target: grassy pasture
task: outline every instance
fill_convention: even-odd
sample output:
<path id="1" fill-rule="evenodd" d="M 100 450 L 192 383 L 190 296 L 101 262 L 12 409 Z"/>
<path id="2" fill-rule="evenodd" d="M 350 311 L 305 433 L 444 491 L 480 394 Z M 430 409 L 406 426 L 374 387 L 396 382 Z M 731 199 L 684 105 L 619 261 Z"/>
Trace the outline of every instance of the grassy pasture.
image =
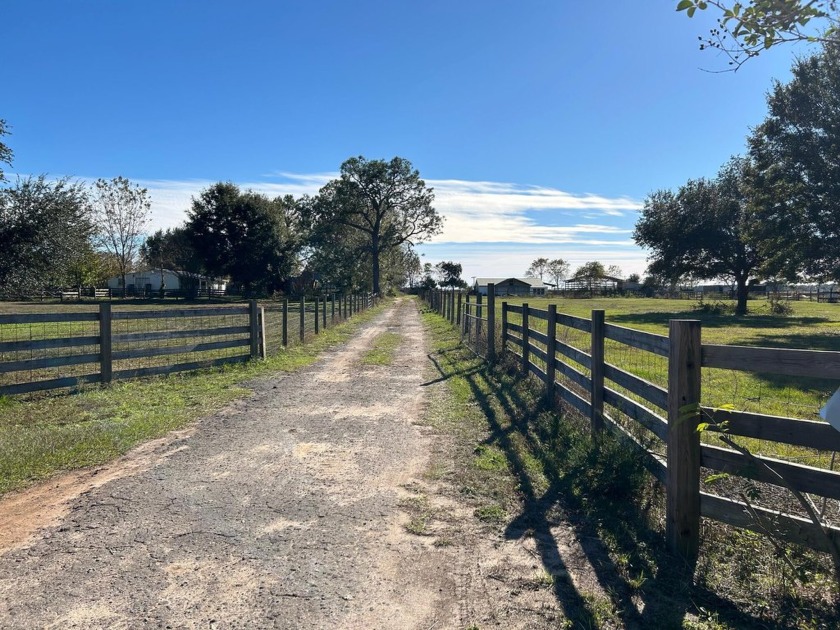
<path id="1" fill-rule="evenodd" d="M 557 304 L 558 312 L 588 318 L 595 309 L 605 310 L 606 322 L 667 336 L 669 319 L 696 319 L 702 322 L 702 343 L 840 351 L 840 305 L 814 302 L 792 302 L 794 313 L 789 316 L 771 315 L 764 300 L 750 302 L 751 313 L 744 317 L 701 311 L 692 301 L 636 298 L 570 299 L 541 298 L 536 299 L 498 298 L 497 312 L 501 312 L 502 300 L 517 306 L 526 301 L 530 307 L 544 309 L 551 303 Z M 826 379 L 805 379 L 713 369 L 705 369 L 704 374 L 704 405 L 732 404 L 743 410 L 813 419 L 826 398 L 840 383 Z M 664 387 L 667 379 L 667 360 L 607 339 L 606 360 Z M 589 345 L 589 334 L 559 326 L 558 338 L 566 338 L 570 344 L 586 351 Z M 544 321 L 532 320 L 532 327 L 545 327 Z"/>
<path id="2" fill-rule="evenodd" d="M 667 336 L 669 319 L 697 319 L 702 321 L 702 343 L 840 351 L 840 305 L 814 302 L 792 302 L 793 312 L 790 316 L 772 315 L 765 300 L 750 301 L 750 313 L 744 317 L 703 311 L 694 301 L 636 298 L 598 298 L 594 299 L 530 298 L 526 299 L 501 297 L 497 299 L 497 321 L 501 320 L 501 305 L 504 300 L 512 305 L 528 304 L 530 308 L 546 309 L 549 303 L 556 304 L 558 312 L 590 319 L 592 310 L 603 309 L 608 323 Z M 705 368 L 702 379 L 702 403 L 712 407 L 730 405 L 744 411 L 819 421 L 818 411 L 840 384 L 837 380 L 804 378 Z M 605 344 L 606 361 L 663 387 L 667 387 L 667 359 L 608 339 Z M 832 466 L 832 454 L 768 441 L 738 439 L 753 452 L 808 465 L 828 468 Z M 590 346 L 590 337 L 588 333 L 558 325 L 558 339 L 587 352 Z M 530 328 L 546 330 L 546 321 L 530 318 Z M 612 387 L 648 406 L 641 398 L 611 383 Z M 704 435 L 704 440 L 718 444 L 716 435 Z M 566 360 L 580 371 L 588 374 L 587 368 Z M 520 324 L 519 315 L 510 314 L 510 322 Z M 642 431 L 639 436 L 651 444 L 646 434 Z"/>

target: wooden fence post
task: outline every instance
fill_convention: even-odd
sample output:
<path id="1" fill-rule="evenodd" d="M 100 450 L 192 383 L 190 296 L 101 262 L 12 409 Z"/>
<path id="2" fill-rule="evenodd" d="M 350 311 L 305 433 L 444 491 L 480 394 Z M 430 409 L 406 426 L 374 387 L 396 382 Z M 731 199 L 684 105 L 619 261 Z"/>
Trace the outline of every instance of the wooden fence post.
<path id="1" fill-rule="evenodd" d="M 596 434 L 604 428 L 604 366 L 605 310 L 591 310 L 591 344 L 590 348 L 591 364 L 591 413 L 590 417 L 592 434 Z"/>
<path id="2" fill-rule="evenodd" d="M 259 308 L 259 327 L 260 337 L 259 354 L 260 358 L 265 359 L 267 358 L 267 337 L 266 330 L 265 309 L 261 305 Z"/>
<path id="3" fill-rule="evenodd" d="M 322 295 L 322 327 L 325 331 L 327 327 L 327 301 L 326 295 Z"/>
<path id="4" fill-rule="evenodd" d="M 282 315 L 282 344 L 285 349 L 288 345 L 288 299 L 284 297 L 282 308 L 283 308 Z"/>
<path id="5" fill-rule="evenodd" d="M 496 360 L 495 337 L 496 332 L 495 327 L 495 286 L 492 282 L 488 284 L 487 305 L 487 361 L 494 364 Z"/>
<path id="6" fill-rule="evenodd" d="M 530 352 L 529 343 L 529 319 L 528 304 L 523 302 L 522 307 L 522 368 L 523 374 L 526 378 L 529 373 Z"/>
<path id="7" fill-rule="evenodd" d="M 460 290 L 457 295 L 456 321 L 456 325 L 459 327 L 461 326 L 462 316 L 462 306 L 463 294 Z"/>
<path id="8" fill-rule="evenodd" d="M 471 305 L 470 299 L 470 295 L 469 293 L 466 294 L 465 309 L 463 315 L 464 319 L 463 321 L 464 325 L 464 329 L 463 334 L 467 336 L 468 340 L 470 335 L 472 326 L 470 305 Z"/>
<path id="9" fill-rule="evenodd" d="M 481 334 L 482 324 L 481 320 L 483 313 L 482 305 L 483 297 L 481 293 L 478 293 L 476 297 L 476 312 L 475 327 L 476 347 Z"/>
<path id="10" fill-rule="evenodd" d="M 336 311 L 335 307 L 337 294 L 334 291 L 331 296 L 331 325 L 335 324 L 336 315 Z"/>
<path id="11" fill-rule="evenodd" d="M 319 334 L 319 322 L 320 314 L 319 309 L 320 299 L 316 295 L 314 305 L 314 331 L 316 335 Z"/>
<path id="12" fill-rule="evenodd" d="M 700 538 L 700 462 L 701 458 L 700 437 L 697 431 L 701 390 L 701 323 L 697 320 L 670 320 L 669 328 L 668 417 L 666 507 L 666 542 L 671 551 L 690 561 L 696 559 Z"/>
<path id="13" fill-rule="evenodd" d="M 102 383 L 110 383 L 112 379 L 112 312 L 110 303 L 101 303 L 99 306 L 99 329 L 100 351 L 100 371 Z"/>
<path id="14" fill-rule="evenodd" d="M 504 354 L 507 349 L 508 316 L 508 305 L 507 301 L 503 301 L 502 304 L 501 329 L 501 353 Z"/>
<path id="15" fill-rule="evenodd" d="M 553 407 L 554 397 L 554 386 L 556 378 L 556 336 L 557 314 L 557 308 L 556 304 L 549 304 L 547 311 L 547 346 L 546 350 L 548 358 L 546 365 L 546 395 L 550 406 Z"/>
<path id="16" fill-rule="evenodd" d="M 252 299 L 253 300 L 249 300 L 249 329 L 250 355 L 251 359 L 255 359 L 259 357 L 259 317 L 257 301 Z"/>
<path id="17" fill-rule="evenodd" d="M 302 294 L 300 301 L 299 326 L 299 337 L 301 342 L 303 342 L 305 337 L 305 298 Z"/>

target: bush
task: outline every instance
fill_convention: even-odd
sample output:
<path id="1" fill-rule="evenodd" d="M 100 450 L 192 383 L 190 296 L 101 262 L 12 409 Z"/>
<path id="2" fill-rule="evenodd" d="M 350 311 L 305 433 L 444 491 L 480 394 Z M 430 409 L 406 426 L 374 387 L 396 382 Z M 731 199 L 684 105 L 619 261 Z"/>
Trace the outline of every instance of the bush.
<path id="1" fill-rule="evenodd" d="M 788 316 L 793 314 L 793 308 L 788 300 L 783 299 L 778 293 L 770 293 L 768 297 L 768 307 L 771 314 L 778 315 Z"/>
<path id="2" fill-rule="evenodd" d="M 716 300 L 712 302 L 705 302 L 702 295 L 695 305 L 694 310 L 699 311 L 703 313 L 715 315 L 731 315 L 735 313 L 736 305 L 733 303 L 720 300 Z"/>

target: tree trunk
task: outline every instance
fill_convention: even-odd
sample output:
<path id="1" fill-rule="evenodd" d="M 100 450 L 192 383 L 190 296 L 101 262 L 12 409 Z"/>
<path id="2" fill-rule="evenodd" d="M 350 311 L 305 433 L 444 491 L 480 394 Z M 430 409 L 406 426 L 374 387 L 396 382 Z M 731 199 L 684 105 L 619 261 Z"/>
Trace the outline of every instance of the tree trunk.
<path id="1" fill-rule="evenodd" d="M 380 261 L 379 240 L 378 235 L 374 234 L 372 240 L 372 283 L 373 287 L 372 289 L 373 293 L 378 295 L 380 292 Z"/>
<path id="2" fill-rule="evenodd" d="M 746 276 L 736 278 L 736 297 L 737 301 L 736 308 L 736 315 L 746 315 L 747 311 L 747 299 L 748 295 L 747 278 Z"/>

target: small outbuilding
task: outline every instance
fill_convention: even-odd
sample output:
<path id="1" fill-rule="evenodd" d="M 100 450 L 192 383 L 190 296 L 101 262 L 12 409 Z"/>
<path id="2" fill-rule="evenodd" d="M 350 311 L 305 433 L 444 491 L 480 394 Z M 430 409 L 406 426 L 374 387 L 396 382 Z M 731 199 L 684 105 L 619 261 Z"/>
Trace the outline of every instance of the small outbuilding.
<path id="1" fill-rule="evenodd" d="M 489 283 L 495 284 L 495 296 L 520 296 L 524 297 L 535 296 L 543 296 L 546 292 L 546 286 L 541 279 L 532 277 L 509 277 L 507 278 L 476 278 L 473 287 L 474 291 L 482 295 L 487 295 Z"/>
<path id="2" fill-rule="evenodd" d="M 205 292 L 209 289 L 216 291 L 223 291 L 227 288 L 225 282 L 195 273 L 162 269 L 146 269 L 127 273 L 125 279 L 126 287 L 122 286 L 123 280 L 122 276 L 113 277 L 108 280 L 107 287 L 118 292 L 123 290 L 130 295 L 141 295 L 159 292 L 162 287 L 167 291 L 172 291 L 198 293 Z"/>

